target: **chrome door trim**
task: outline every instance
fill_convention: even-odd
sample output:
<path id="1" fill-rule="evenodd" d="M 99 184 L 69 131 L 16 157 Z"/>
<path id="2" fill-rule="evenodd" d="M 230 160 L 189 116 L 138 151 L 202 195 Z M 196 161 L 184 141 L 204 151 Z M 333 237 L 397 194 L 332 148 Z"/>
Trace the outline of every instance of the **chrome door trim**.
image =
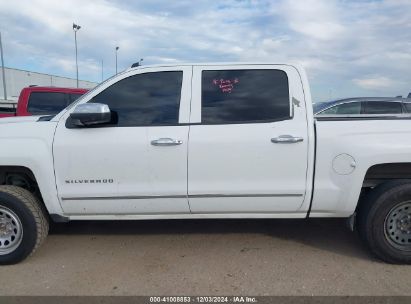
<path id="1" fill-rule="evenodd" d="M 196 195 L 190 195 L 187 197 L 192 198 L 215 198 L 222 197 L 220 198 L 229 197 L 277 197 L 299 197 L 304 196 L 301 194 L 200 194 Z"/>
<path id="2" fill-rule="evenodd" d="M 173 195 L 159 196 L 155 195 L 149 196 L 117 196 L 95 197 L 64 197 L 60 199 L 68 201 L 69 200 L 114 200 L 119 199 L 117 200 L 132 199 L 151 199 L 174 198 L 221 198 L 228 197 L 226 198 L 235 197 L 293 197 L 300 197 L 304 194 L 197 194 L 193 195 Z"/>

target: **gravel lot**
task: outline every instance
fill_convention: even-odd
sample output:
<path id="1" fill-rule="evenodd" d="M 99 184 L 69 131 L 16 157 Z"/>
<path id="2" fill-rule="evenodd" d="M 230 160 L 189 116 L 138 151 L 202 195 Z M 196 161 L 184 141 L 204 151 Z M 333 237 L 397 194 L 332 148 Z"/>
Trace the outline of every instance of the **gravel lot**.
<path id="1" fill-rule="evenodd" d="M 346 228 L 344 220 L 320 219 L 313 220 L 200 220 L 113 222 L 74 222 L 56 225 L 43 246 L 30 258 L 17 265 L 0 267 L 0 295 L 411 295 L 411 266 L 387 265 L 369 256 L 357 236 Z"/>

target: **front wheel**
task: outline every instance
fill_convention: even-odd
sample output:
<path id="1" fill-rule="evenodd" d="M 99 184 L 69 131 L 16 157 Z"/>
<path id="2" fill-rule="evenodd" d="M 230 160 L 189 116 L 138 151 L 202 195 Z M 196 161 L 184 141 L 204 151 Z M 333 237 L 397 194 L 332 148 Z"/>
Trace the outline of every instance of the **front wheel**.
<path id="1" fill-rule="evenodd" d="M 358 223 L 359 233 L 370 249 L 376 256 L 385 261 L 391 263 L 396 263 L 411 264 L 411 180 L 404 180 L 402 181 L 391 181 L 378 186 L 369 193 L 362 204 L 360 205 L 358 217 Z"/>
<path id="2" fill-rule="evenodd" d="M 35 251 L 45 239 L 48 233 L 48 219 L 40 203 L 36 197 L 28 191 L 22 188 L 14 186 L 0 186 L 0 264 L 13 264 L 19 262 Z"/>

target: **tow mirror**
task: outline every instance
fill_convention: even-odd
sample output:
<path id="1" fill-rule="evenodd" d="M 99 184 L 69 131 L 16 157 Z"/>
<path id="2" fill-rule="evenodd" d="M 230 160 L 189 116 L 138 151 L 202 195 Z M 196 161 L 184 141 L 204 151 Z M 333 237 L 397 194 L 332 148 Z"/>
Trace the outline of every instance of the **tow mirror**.
<path id="1" fill-rule="evenodd" d="M 73 111 L 70 115 L 73 124 L 77 126 L 84 127 L 107 123 L 111 122 L 111 112 L 109 106 L 105 104 L 97 103 L 85 103 L 83 104 L 77 105 Z"/>

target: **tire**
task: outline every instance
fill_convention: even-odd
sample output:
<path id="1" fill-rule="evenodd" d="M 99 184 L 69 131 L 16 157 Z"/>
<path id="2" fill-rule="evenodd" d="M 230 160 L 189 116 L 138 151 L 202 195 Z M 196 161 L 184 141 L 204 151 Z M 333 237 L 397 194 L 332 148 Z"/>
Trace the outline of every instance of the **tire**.
<path id="1" fill-rule="evenodd" d="M 360 236 L 365 242 L 372 253 L 385 262 L 396 264 L 411 264 L 411 180 L 400 180 L 396 181 L 392 181 L 379 185 L 368 194 L 360 205 L 358 211 L 358 228 Z"/>
<path id="2" fill-rule="evenodd" d="M 40 201 L 30 192 L 20 187 L 4 185 L 6 186 L 0 186 L 0 265 L 14 264 L 19 262 L 35 252 L 35 251 L 45 239 L 48 233 L 49 225 L 48 217 Z"/>

